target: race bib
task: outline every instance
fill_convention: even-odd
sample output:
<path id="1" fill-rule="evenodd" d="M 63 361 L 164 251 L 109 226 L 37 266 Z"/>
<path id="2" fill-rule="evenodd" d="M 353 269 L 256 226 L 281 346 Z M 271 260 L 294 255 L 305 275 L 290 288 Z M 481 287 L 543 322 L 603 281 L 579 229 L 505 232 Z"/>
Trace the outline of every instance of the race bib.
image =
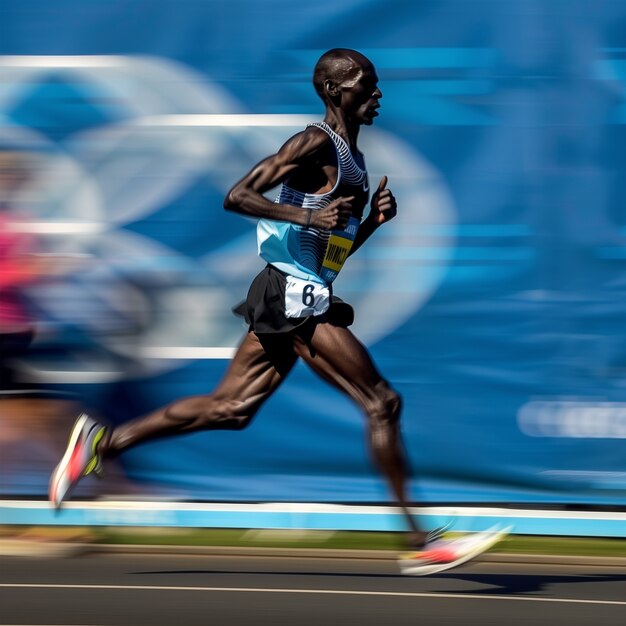
<path id="1" fill-rule="evenodd" d="M 320 275 L 327 283 L 332 283 L 340 272 L 351 251 L 359 226 L 359 218 L 352 216 L 345 228 L 334 230 L 330 233 L 328 243 L 322 263 Z"/>
<path id="2" fill-rule="evenodd" d="M 308 281 L 292 276 L 286 276 L 285 301 L 285 309 L 286 317 L 291 318 L 296 318 L 321 315 L 327 311 L 330 305 L 330 292 L 328 288 L 322 285 Z"/>

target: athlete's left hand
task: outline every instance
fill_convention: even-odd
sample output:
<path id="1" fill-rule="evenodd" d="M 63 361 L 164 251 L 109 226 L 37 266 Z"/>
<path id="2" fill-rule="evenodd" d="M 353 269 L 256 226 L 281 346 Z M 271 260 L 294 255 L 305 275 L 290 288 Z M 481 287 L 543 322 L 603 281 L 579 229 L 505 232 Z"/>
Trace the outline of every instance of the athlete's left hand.
<path id="1" fill-rule="evenodd" d="M 371 210 L 370 217 L 373 221 L 376 227 L 377 227 L 389 221 L 395 217 L 397 213 L 397 205 L 396 200 L 391 191 L 386 188 L 388 180 L 388 176 L 383 176 L 376 191 L 373 196 L 371 202 Z"/>

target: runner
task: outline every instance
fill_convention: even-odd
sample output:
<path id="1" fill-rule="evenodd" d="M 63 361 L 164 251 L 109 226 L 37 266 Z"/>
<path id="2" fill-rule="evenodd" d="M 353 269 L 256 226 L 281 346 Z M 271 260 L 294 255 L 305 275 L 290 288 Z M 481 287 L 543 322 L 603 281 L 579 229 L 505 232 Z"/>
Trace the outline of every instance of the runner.
<path id="1" fill-rule="evenodd" d="M 335 296 L 331 287 L 347 258 L 397 213 L 396 201 L 384 175 L 371 198 L 369 213 L 365 214 L 370 192 L 364 159 L 356 144 L 361 126 L 370 126 L 378 115 L 382 95 L 374 65 L 360 53 L 347 49 L 334 49 L 325 53 L 315 66 L 313 84 L 326 107 L 324 121 L 312 124 L 286 141 L 277 153 L 260 162 L 230 190 L 225 200 L 225 209 L 260 220 L 257 228 L 260 255 L 268 264 L 252 282 L 246 301 L 234 310 L 249 323 L 249 329 L 220 384 L 211 394 L 185 398 L 151 414 L 111 429 L 82 414 L 72 432 L 66 453 L 54 472 L 50 484 L 50 500 L 58 507 L 83 475 L 101 471 L 102 460 L 143 442 L 177 434 L 216 429 L 239 430 L 245 428 L 272 393 L 277 390 L 300 357 L 321 377 L 354 400 L 367 418 L 371 451 L 408 523 L 407 544 L 421 549 L 430 538 L 409 513 L 406 492 L 407 467 L 400 436 L 401 397 L 379 373 L 367 351 L 349 329 L 354 317 L 352 307 Z M 281 184 L 280 191 L 274 204 L 262 195 Z"/>
<path id="2" fill-rule="evenodd" d="M 23 293 L 24 287 L 36 282 L 41 275 L 42 269 L 33 253 L 35 245 L 32 237 L 24 233 L 20 226 L 21 222 L 15 214 L 12 205 L 15 193 L 28 178 L 28 160 L 15 150 L 0 149 L 0 393 L 22 389 L 23 385 L 15 365 L 17 360 L 25 355 L 34 337 L 34 323 Z"/>

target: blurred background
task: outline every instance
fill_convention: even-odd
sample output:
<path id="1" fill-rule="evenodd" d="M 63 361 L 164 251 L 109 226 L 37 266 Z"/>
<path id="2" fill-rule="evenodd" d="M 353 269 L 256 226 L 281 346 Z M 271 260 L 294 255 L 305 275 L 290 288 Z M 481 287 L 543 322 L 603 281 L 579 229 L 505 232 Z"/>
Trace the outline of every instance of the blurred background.
<path id="1" fill-rule="evenodd" d="M 375 126 L 363 129 L 360 139 L 373 185 L 385 174 L 399 202 L 399 215 L 350 260 L 336 284 L 336 293 L 356 307 L 355 333 L 366 343 L 381 370 L 404 397 L 403 435 L 413 470 L 411 497 L 423 503 L 531 503 L 620 507 L 626 506 L 626 339 L 626 217 L 623 178 L 626 161 L 626 5 L 616 0 L 360 0 L 297 2 L 278 0 L 134 0 L 105 2 L 23 0 L 3 3 L 0 12 L 0 333 L 3 337 L 0 406 L 0 497 L 42 497 L 80 405 L 115 424 L 189 394 L 207 393 L 217 383 L 246 328 L 230 312 L 263 264 L 256 255 L 255 223 L 222 211 L 223 195 L 246 171 L 309 122 L 321 119 L 323 108 L 311 85 L 312 68 L 320 54 L 331 47 L 356 47 L 376 64 L 384 97 Z M 363 417 L 347 400 L 299 365 L 246 432 L 204 433 L 146 445 L 121 456 L 105 484 L 84 481 L 78 495 L 146 495 L 204 501 L 387 502 L 391 499 L 367 452 Z"/>

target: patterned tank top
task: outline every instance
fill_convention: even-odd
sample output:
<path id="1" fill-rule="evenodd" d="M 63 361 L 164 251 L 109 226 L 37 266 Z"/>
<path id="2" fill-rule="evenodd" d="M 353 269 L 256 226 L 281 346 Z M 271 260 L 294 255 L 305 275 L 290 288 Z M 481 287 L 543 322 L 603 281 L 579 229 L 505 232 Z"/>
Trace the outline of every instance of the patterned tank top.
<path id="1" fill-rule="evenodd" d="M 329 285 L 334 281 L 346 260 L 351 249 L 360 223 L 359 218 L 352 216 L 345 228 L 330 231 L 320 230 L 312 227 L 308 228 L 290 223 L 263 219 L 258 222 L 257 235 L 259 254 L 265 261 L 286 273 L 308 281 Z M 282 184 L 276 203 L 292 205 L 315 211 L 323 208 L 340 196 L 365 195 L 367 200 L 369 189 L 367 171 L 358 164 L 345 140 L 336 133 L 324 122 L 308 125 L 318 127 L 328 134 L 334 145 L 337 153 L 338 173 L 336 184 L 330 192 L 319 194 L 304 193 Z"/>

